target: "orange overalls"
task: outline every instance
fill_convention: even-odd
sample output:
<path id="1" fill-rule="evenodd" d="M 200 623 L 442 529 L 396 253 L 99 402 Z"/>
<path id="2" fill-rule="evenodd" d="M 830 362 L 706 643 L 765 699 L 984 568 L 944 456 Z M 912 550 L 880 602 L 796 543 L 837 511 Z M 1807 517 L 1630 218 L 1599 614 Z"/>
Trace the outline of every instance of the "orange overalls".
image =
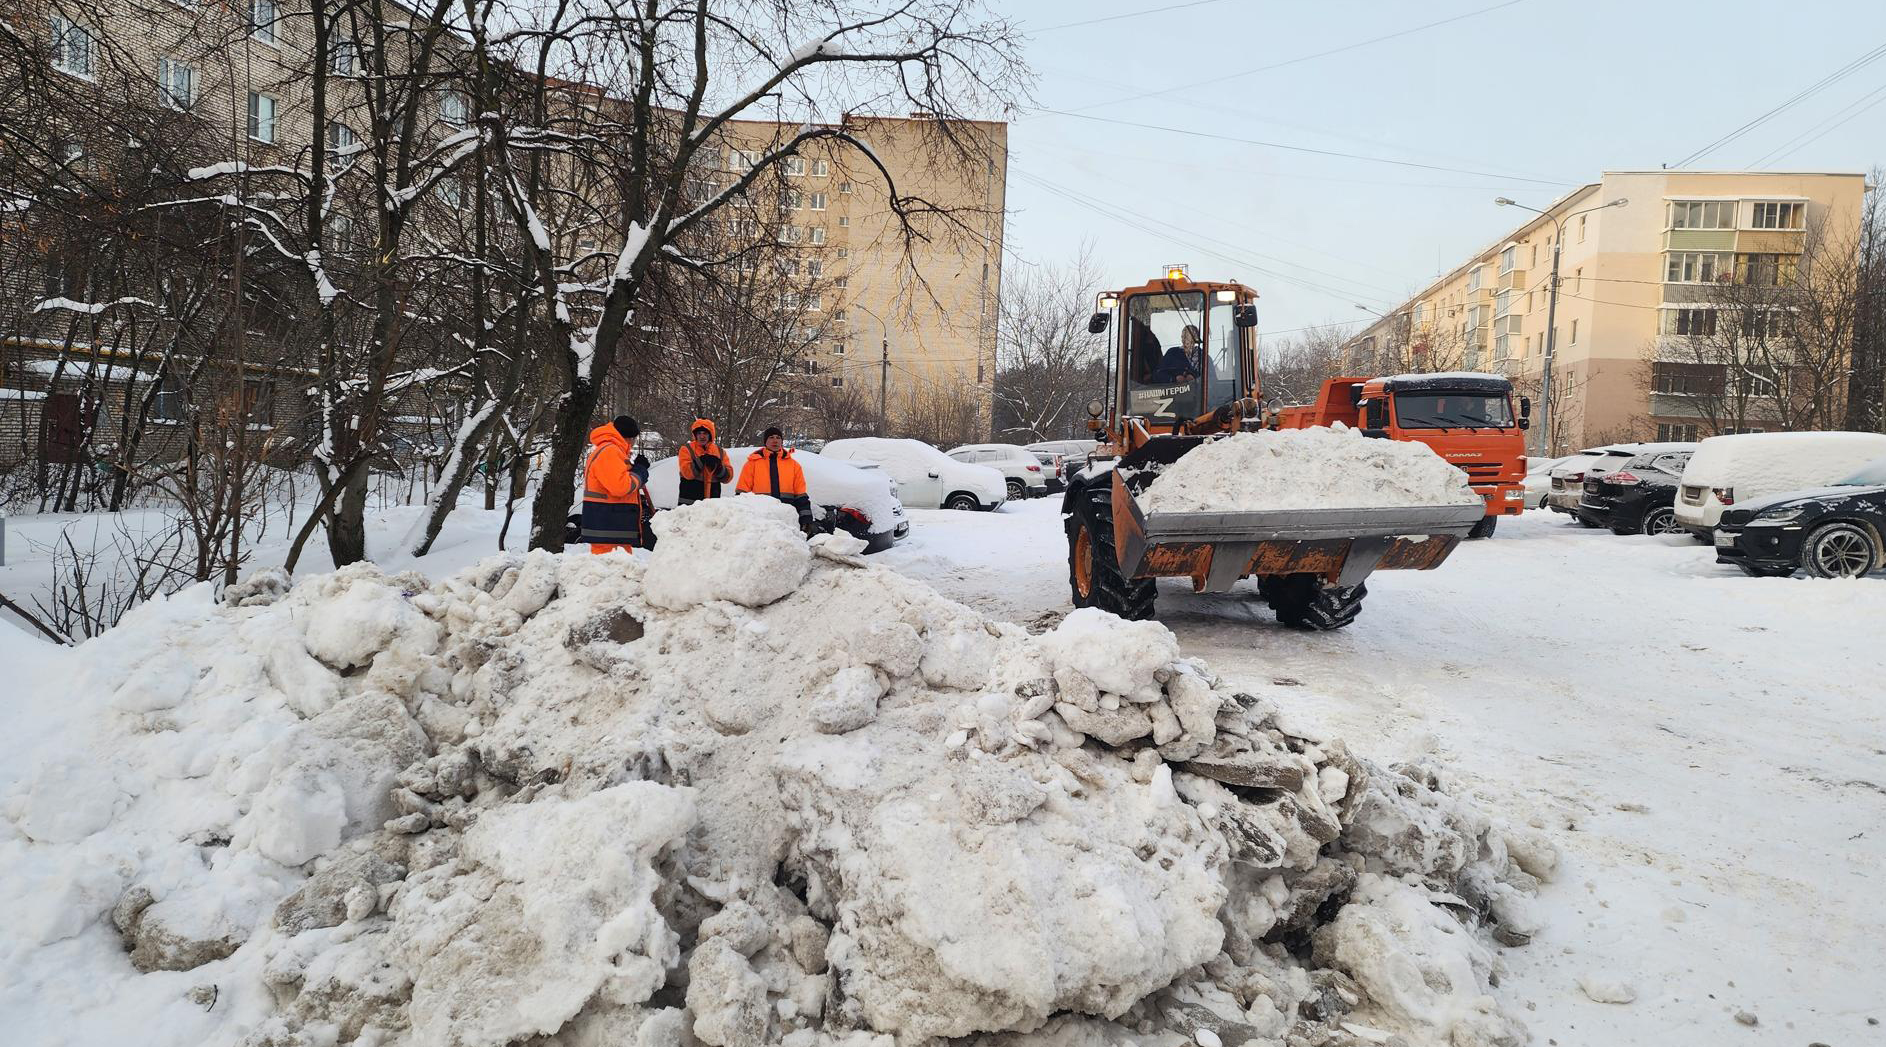
<path id="1" fill-rule="evenodd" d="M 591 544 L 591 552 L 599 554 L 644 545 L 646 522 L 644 488 L 642 481 L 631 469 L 632 444 L 610 423 L 595 428 L 590 435 L 592 451 L 585 469 L 581 531 L 581 539 Z"/>

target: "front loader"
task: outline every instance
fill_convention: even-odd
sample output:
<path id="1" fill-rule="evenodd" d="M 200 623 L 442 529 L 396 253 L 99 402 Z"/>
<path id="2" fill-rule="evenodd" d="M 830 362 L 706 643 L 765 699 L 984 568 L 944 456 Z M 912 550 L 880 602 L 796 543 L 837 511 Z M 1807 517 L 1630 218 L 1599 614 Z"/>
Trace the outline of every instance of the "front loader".
<path id="1" fill-rule="evenodd" d="M 1170 267 L 1163 280 L 1102 295 L 1088 329 L 1110 341 L 1109 399 L 1088 405 L 1099 447 L 1070 483 L 1063 500 L 1073 602 L 1137 620 L 1153 617 L 1157 577 L 1188 577 L 1197 592 L 1231 592 L 1242 578 L 1256 577 L 1258 594 L 1286 626 L 1316 630 L 1337 629 L 1354 621 L 1366 592 L 1365 578 L 1376 569 L 1430 569 L 1441 563 L 1482 516 L 1481 504 L 1312 510 L 1251 507 L 1225 512 L 1145 513 L 1137 498 L 1168 466 L 1207 441 L 1261 428 L 1255 346 L 1256 293 L 1242 284 L 1192 281 L 1182 267 Z"/>

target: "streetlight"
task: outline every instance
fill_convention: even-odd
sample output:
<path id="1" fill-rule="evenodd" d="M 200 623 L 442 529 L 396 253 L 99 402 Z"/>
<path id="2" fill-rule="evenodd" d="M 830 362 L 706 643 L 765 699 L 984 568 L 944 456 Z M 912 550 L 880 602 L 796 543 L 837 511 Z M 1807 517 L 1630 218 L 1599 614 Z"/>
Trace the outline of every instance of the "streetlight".
<path id="1" fill-rule="evenodd" d="M 1561 253 L 1564 236 L 1563 219 L 1548 212 L 1528 206 L 1502 196 L 1494 199 L 1495 205 L 1518 207 L 1550 219 L 1555 224 L 1556 232 L 1552 250 L 1552 267 L 1549 282 L 1548 314 L 1545 350 L 1542 365 L 1542 378 L 1539 417 L 1544 436 L 1543 447 L 1546 458 L 1553 455 L 1555 442 L 1551 422 L 1552 369 L 1555 355 L 1556 339 L 1556 304 L 1559 291 Z M 1621 197 L 1600 205 L 1567 214 L 1564 219 L 1613 207 L 1628 206 L 1628 199 Z"/>
<path id="2" fill-rule="evenodd" d="M 888 361 L 888 326 L 883 318 L 854 298 L 850 304 L 856 307 L 879 322 L 881 329 L 880 419 L 879 436 L 888 436 L 887 395 L 889 362 Z"/>

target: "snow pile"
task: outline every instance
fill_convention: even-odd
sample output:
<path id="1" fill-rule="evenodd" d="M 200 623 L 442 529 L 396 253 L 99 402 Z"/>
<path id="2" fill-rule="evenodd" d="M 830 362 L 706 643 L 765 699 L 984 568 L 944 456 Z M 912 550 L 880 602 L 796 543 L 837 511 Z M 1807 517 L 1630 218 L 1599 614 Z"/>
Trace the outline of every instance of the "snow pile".
<path id="1" fill-rule="evenodd" d="M 14 1042 L 501 1047 L 510 1043 L 878 1047 L 968 1036 L 989 1044 L 1323 1044 L 1377 1036 L 1471 1047 L 1523 1043 L 1526 1033 L 1487 996 L 1501 942 L 1522 942 L 1539 929 L 1529 899 L 1553 852 L 1456 799 L 1431 770 L 1373 766 L 1184 658 L 1165 628 L 1081 610 L 1045 636 L 986 620 L 909 578 L 803 542 L 771 502 L 737 497 L 668 514 L 656 556 L 497 556 L 437 585 L 361 565 L 285 588 L 267 575 L 211 600 L 206 586 L 148 606 L 86 648 L 85 669 L 64 682 L 78 716 L 22 759 L 26 769 L 0 805 L 0 1011 Z M 775 597 L 740 582 L 763 572 Z"/>
<path id="2" fill-rule="evenodd" d="M 1419 442 L 1367 438 L 1338 422 L 1331 426 L 1239 433 L 1203 444 L 1163 470 L 1139 498 L 1145 512 L 1198 512 L 1454 505 L 1479 501 L 1463 473 Z"/>

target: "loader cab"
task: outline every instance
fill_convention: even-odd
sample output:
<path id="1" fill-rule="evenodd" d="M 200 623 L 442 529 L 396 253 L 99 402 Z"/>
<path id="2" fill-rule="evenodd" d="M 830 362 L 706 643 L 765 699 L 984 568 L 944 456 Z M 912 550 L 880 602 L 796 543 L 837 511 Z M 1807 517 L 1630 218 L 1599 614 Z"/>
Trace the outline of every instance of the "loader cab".
<path id="1" fill-rule="evenodd" d="M 1163 281 L 1101 295 L 1100 309 L 1090 321 L 1090 331 L 1107 332 L 1114 348 L 1113 401 L 1118 416 L 1137 419 L 1150 429 L 1176 431 L 1180 426 L 1241 397 L 1255 395 L 1255 292 L 1239 284 L 1191 282 L 1181 267 L 1172 267 Z"/>

